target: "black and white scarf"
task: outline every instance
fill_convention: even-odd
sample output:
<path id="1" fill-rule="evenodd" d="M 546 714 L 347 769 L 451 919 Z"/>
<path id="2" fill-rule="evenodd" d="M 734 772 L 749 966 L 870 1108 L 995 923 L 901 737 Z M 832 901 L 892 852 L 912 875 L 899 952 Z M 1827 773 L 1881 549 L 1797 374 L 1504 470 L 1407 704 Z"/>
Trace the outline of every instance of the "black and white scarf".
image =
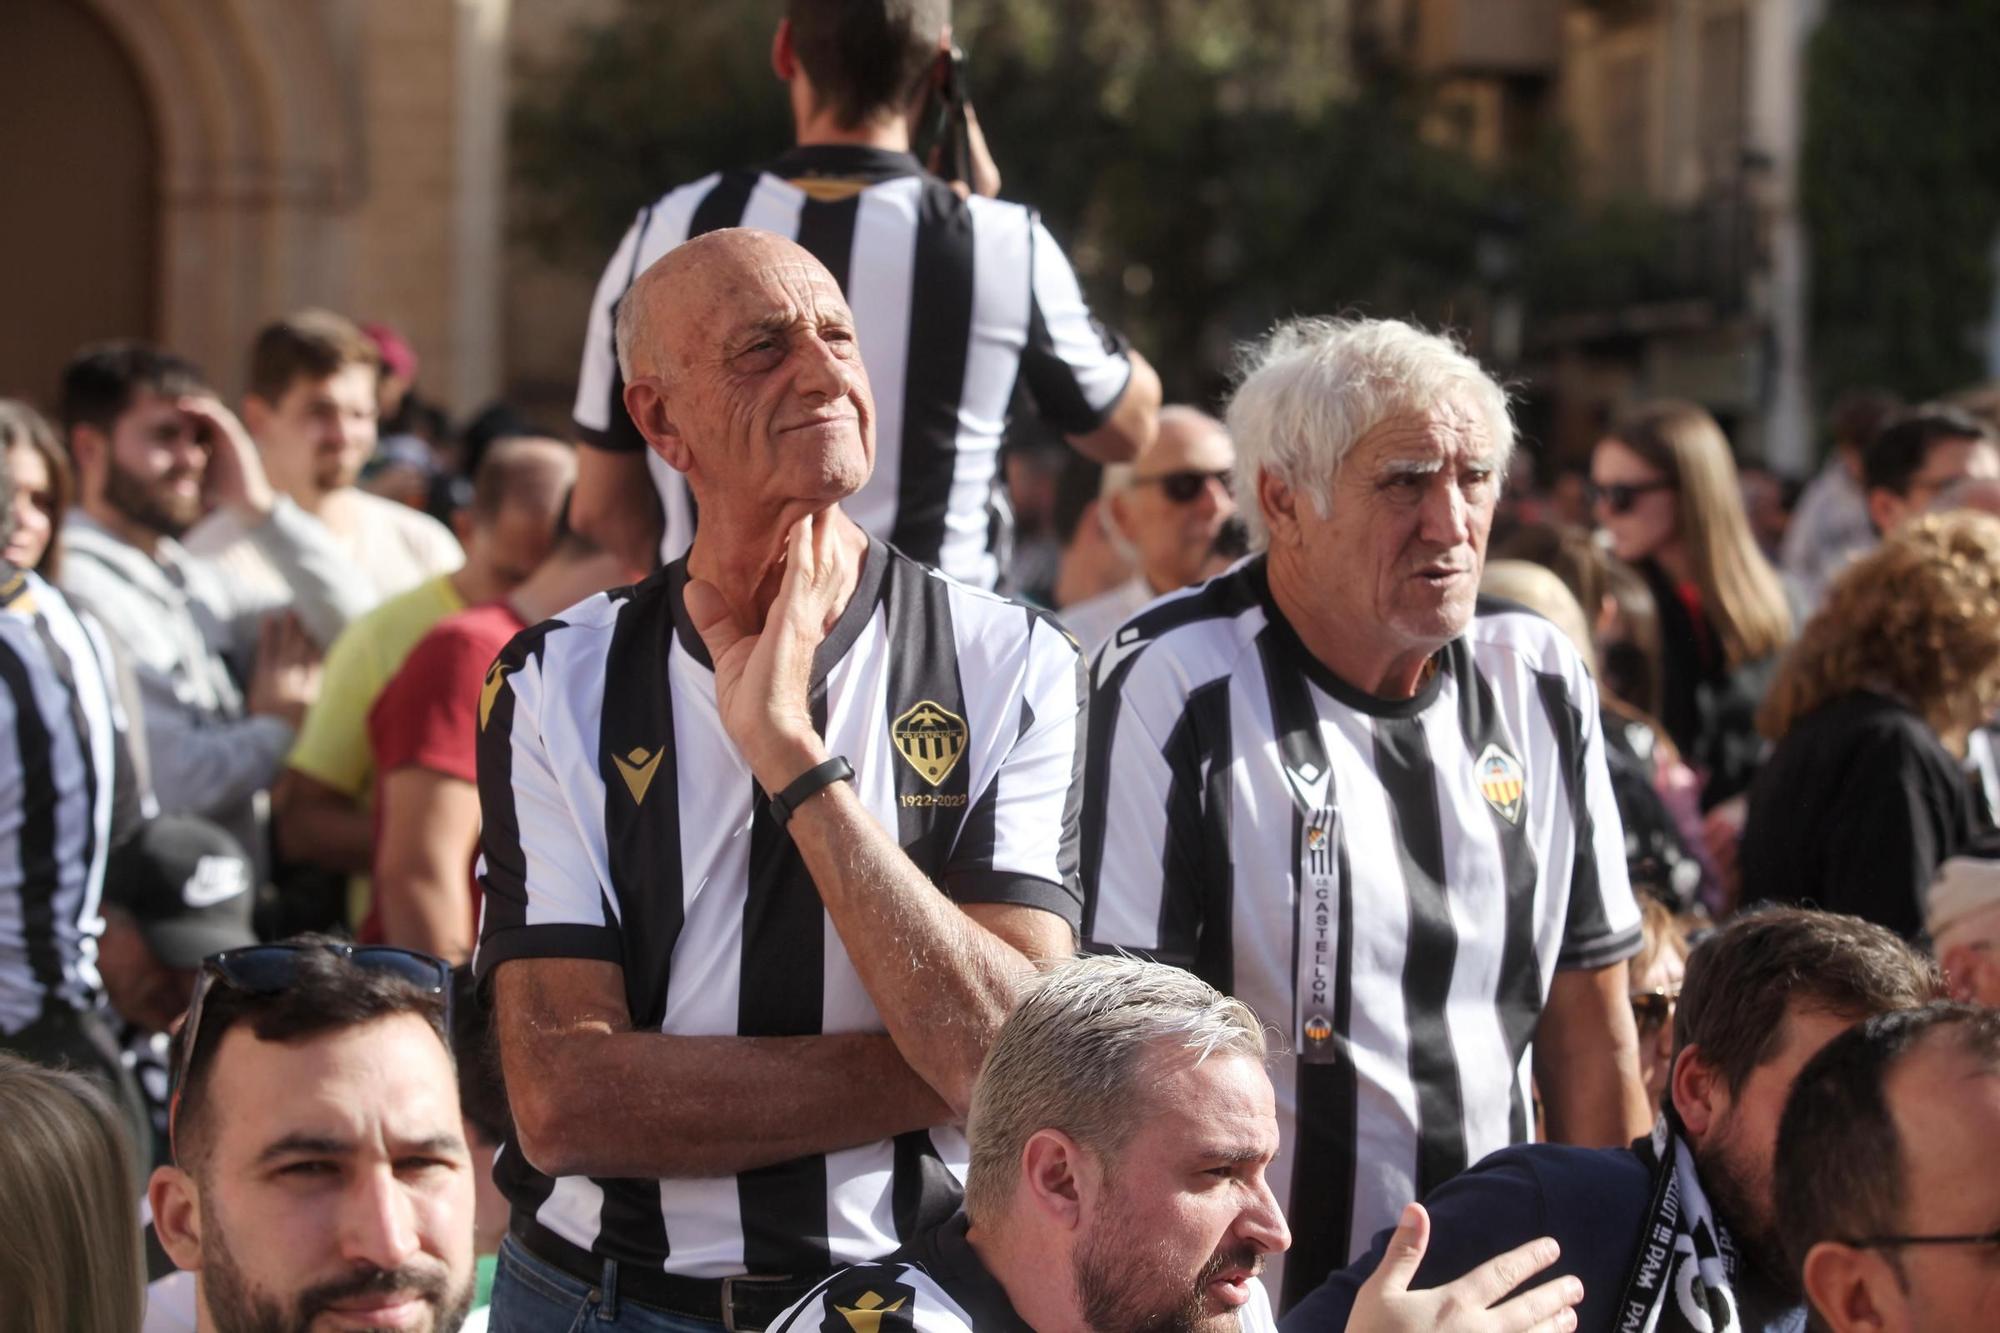
<path id="1" fill-rule="evenodd" d="M 1618 1309 L 1615 1333 L 1738 1333 L 1743 1326 L 1732 1284 L 1742 1265 L 1733 1237 L 1713 1214 L 1701 1186 L 1692 1150 L 1676 1124 L 1663 1114 L 1649 1138 L 1636 1147 L 1653 1172 L 1652 1201 L 1641 1246 Z"/>

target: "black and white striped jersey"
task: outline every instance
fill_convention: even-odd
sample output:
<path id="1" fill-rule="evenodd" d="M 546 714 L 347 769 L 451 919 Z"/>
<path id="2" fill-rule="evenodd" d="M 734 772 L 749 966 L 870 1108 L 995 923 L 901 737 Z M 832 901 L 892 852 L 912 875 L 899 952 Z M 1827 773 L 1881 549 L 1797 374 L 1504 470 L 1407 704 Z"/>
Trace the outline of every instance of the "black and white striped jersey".
<path id="1" fill-rule="evenodd" d="M 113 686 L 115 675 L 107 639 L 97 624 L 73 610 L 61 593 L 32 573 L 10 572 L 0 587 L 0 1032 L 13 1033 L 38 1019 L 46 1002 L 89 1009 L 101 996 L 95 964 L 105 866 L 111 847 L 127 833 L 138 817 L 138 797 L 122 742 L 126 722 Z"/>
<path id="2" fill-rule="evenodd" d="M 967 1240 L 967 1222 L 962 1212 L 881 1263 L 859 1265 L 836 1273 L 770 1324 L 770 1333 L 1036 1333 L 1013 1307 L 1002 1284 L 987 1270 Z M 1249 1284 L 1251 1299 L 1238 1313 L 1238 1333 L 1277 1333 L 1271 1307 L 1262 1283 L 1253 1279 Z M 1068 1282 L 1068 1274 L 1050 1280 Z"/>
<path id="3" fill-rule="evenodd" d="M 1096 661 L 1083 837 L 1087 940 L 1096 948 L 1122 946 L 1188 966 L 1286 1032 L 1295 1057 L 1274 1067 L 1282 1150 L 1270 1173 L 1290 1218 L 1294 1248 L 1270 1262 L 1282 1309 L 1356 1256 L 1403 1207 L 1490 1152 L 1532 1136 L 1529 1044 L 1555 969 L 1610 965 L 1637 950 L 1640 929 L 1601 742 L 1597 690 L 1580 658 L 1553 625 L 1521 609 L 1483 599 L 1467 631 L 1436 655 L 1437 669 L 1409 701 L 1380 700 L 1339 679 L 1310 655 L 1273 603 L 1261 556 L 1198 588 L 1152 604 L 1115 633 Z"/>
<path id="4" fill-rule="evenodd" d="M 993 503 L 998 453 L 1017 383 L 1023 383 L 1043 420 L 1071 436 L 1102 426 L 1125 389 L 1131 370 L 1121 341 L 1092 319 L 1068 260 L 1033 210 L 1019 204 L 958 195 L 906 154 L 856 146 L 797 147 L 767 168 L 717 172 L 670 191 L 639 214 L 605 268 L 593 302 L 573 416 L 586 441 L 609 450 L 646 452 L 664 512 L 663 563 L 678 558 L 691 544 L 696 514 L 685 480 L 647 449 L 624 409 L 614 338 L 615 307 L 639 272 L 691 236 L 740 225 L 792 238 L 826 265 L 848 298 L 875 405 L 876 453 L 872 478 L 842 506 L 863 527 L 911 556 L 980 587 L 995 587 L 1007 519 Z"/>
<path id="5" fill-rule="evenodd" d="M 482 699 L 478 758 L 485 900 L 476 969 L 483 978 L 510 959 L 570 956 L 619 963 L 634 1026 L 676 1035 L 795 1036 L 885 1030 L 799 856 L 721 725 L 707 651 L 683 610 L 684 560 L 635 587 L 597 596 L 514 638 L 490 670 Z M 1087 680 L 1074 642 L 1045 614 L 951 580 L 873 540 L 852 599 L 817 653 L 811 706 L 830 753 L 850 759 L 859 797 L 921 871 L 956 902 L 1023 904 L 1080 920 L 1077 854 Z M 693 1277 L 813 1273 L 881 1256 L 955 1207 L 967 1154 L 961 1132 L 944 1126 L 727 1178 L 644 1181 L 541 1177 L 510 1142 L 495 1167 L 521 1231 L 546 1255 L 563 1247 Z"/>

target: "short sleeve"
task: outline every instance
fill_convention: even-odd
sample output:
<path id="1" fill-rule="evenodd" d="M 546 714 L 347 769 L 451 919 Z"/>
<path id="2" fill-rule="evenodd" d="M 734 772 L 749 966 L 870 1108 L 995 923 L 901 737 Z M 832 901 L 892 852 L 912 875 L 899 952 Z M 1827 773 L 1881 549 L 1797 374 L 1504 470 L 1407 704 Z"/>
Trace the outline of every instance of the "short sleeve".
<path id="1" fill-rule="evenodd" d="M 477 782 L 476 745 L 483 681 L 495 649 L 484 636 L 475 636 L 455 626 L 446 626 L 423 639 L 381 693 L 369 715 L 369 742 L 377 772 L 384 774 L 412 765 L 467 782 Z"/>
<path id="2" fill-rule="evenodd" d="M 590 445 L 618 452 L 635 452 L 645 444 L 631 423 L 622 401 L 623 382 L 616 356 L 615 317 L 618 303 L 636 275 L 641 236 L 648 214 L 642 213 L 629 228 L 606 264 L 591 302 L 572 417 L 582 438 Z"/>
<path id="3" fill-rule="evenodd" d="M 324 663 L 320 691 L 306 715 L 286 765 L 357 800 L 366 789 L 371 775 L 366 719 L 378 682 L 375 665 L 376 648 L 365 619 L 349 627 L 335 642 Z"/>
<path id="4" fill-rule="evenodd" d="M 1030 323 L 1020 371 L 1043 421 L 1067 435 L 1084 434 L 1099 428 L 1112 413 L 1133 373 L 1124 340 L 1101 325 L 1091 314 L 1069 261 L 1038 217 L 1032 220 Z"/>
<path id="5" fill-rule="evenodd" d="M 1556 965 L 1563 969 L 1588 970 L 1612 965 L 1636 955 L 1641 943 L 1640 913 L 1630 885 L 1621 818 L 1618 814 L 1605 752 L 1596 684 L 1578 658 L 1568 653 L 1566 671 L 1538 673 L 1538 688 L 1548 723 L 1556 738 L 1562 768 L 1574 851 L 1568 862 L 1567 908 L 1563 942 Z"/>
<path id="6" fill-rule="evenodd" d="M 527 957 L 585 958 L 622 964 L 621 936 L 563 788 L 555 776 L 561 761 L 551 754 L 543 714 L 555 711 L 542 677 L 544 640 L 561 622 L 550 622 L 515 636 L 482 679 L 476 755 L 482 826 L 478 876 L 484 897 L 474 971 L 483 981 L 500 962 Z"/>
<path id="7" fill-rule="evenodd" d="M 1070 636 L 1045 615 L 1031 620 L 1027 670 L 1014 742 L 990 783 L 969 809 L 944 874 L 946 891 L 959 903 L 1011 903 L 1039 908 L 1060 915 L 1074 931 L 1080 928 L 1082 900 L 1077 857 L 1086 733 L 1087 679 L 1081 655 Z"/>

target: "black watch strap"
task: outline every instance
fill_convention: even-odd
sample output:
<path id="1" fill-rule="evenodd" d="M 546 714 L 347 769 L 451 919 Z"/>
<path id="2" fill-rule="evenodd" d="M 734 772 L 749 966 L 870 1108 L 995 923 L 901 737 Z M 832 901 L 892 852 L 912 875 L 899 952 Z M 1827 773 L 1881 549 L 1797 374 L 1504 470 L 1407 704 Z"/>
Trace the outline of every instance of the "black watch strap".
<path id="1" fill-rule="evenodd" d="M 771 814 L 779 827 L 784 827 L 792 815 L 806 800 L 836 782 L 853 780 L 854 772 L 848 760 L 841 756 L 835 756 L 810 769 L 780 792 L 771 797 Z"/>

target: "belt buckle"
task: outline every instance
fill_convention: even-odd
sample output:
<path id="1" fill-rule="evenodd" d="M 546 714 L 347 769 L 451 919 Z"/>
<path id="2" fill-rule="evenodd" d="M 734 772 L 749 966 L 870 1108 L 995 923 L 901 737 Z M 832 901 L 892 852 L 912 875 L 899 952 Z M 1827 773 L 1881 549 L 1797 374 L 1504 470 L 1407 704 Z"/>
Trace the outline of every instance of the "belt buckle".
<path id="1" fill-rule="evenodd" d="M 747 1275 L 720 1278 L 721 1314 L 725 1333 L 763 1333 L 763 1325 L 755 1330 L 740 1328 L 736 1321 L 734 1306 L 735 1288 L 737 1284 L 782 1283 L 793 1281 L 791 1275 Z"/>

